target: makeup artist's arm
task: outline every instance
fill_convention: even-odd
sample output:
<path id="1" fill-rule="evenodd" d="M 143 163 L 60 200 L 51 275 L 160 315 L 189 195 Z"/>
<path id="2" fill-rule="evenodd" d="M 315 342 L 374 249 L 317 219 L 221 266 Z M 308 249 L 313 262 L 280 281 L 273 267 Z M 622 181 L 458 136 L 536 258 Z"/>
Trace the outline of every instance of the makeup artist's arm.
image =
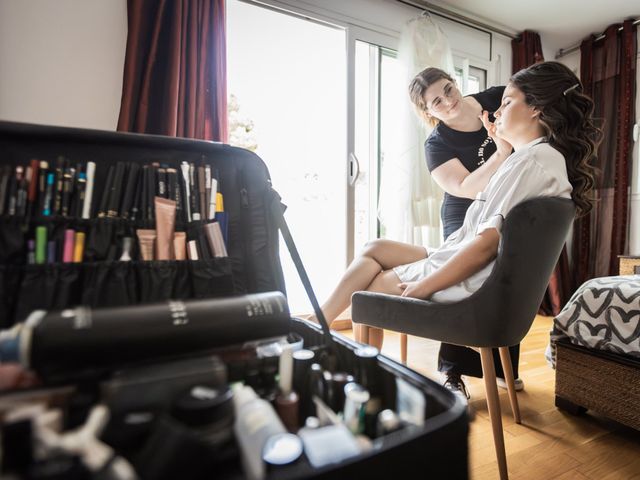
<path id="1" fill-rule="evenodd" d="M 481 118 L 484 126 L 496 145 L 497 149 L 495 153 L 482 165 L 472 172 L 468 171 L 458 158 L 454 158 L 446 162 L 434 169 L 431 173 L 433 177 L 440 187 L 448 193 L 457 197 L 475 199 L 478 192 L 483 191 L 487 185 L 491 177 L 508 156 L 511 154 L 512 146 L 507 142 L 501 139 L 495 135 L 495 125 L 488 120 L 488 111 L 483 111 Z"/>
<path id="2" fill-rule="evenodd" d="M 488 228 L 476 236 L 471 242 L 452 257 L 440 268 L 430 275 L 416 282 L 401 283 L 400 287 L 404 289 L 402 296 L 427 299 L 436 292 L 458 284 L 486 266 L 496 257 L 500 238 L 498 231 L 494 228 Z"/>

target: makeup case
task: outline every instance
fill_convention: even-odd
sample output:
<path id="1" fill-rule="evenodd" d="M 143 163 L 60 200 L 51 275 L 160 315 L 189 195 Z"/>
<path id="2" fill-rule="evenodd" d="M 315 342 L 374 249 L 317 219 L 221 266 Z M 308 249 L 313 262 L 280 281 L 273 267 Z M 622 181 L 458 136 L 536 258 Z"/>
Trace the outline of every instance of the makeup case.
<path id="1" fill-rule="evenodd" d="M 32 159 L 53 161 L 61 155 L 75 162 L 96 162 L 95 188 L 98 192 L 105 186 L 107 168 L 116 161 L 145 164 L 155 162 L 176 166 L 185 161 L 209 164 L 216 172 L 228 222 L 227 246 L 228 256 L 196 260 L 119 261 L 111 245 L 140 228 L 153 228 L 152 222 L 117 218 L 77 218 L 35 215 L 21 217 L 4 213 L 0 217 L 0 328 L 6 328 L 23 320 L 35 309 L 51 311 L 82 305 L 94 308 L 147 304 L 168 299 L 181 300 L 219 298 L 274 291 L 286 293 L 279 255 L 279 236 L 281 231 L 317 313 L 319 308 L 285 221 L 280 197 L 272 187 L 267 167 L 258 156 L 249 151 L 218 143 L 167 137 L 0 122 L 0 166 L 28 165 Z M 373 372 L 378 384 L 382 408 L 398 411 L 410 400 L 406 390 L 419 395 L 417 421 L 410 426 L 376 438 L 369 451 L 316 469 L 305 460 L 267 472 L 267 478 L 380 478 L 394 476 L 406 478 L 468 478 L 468 422 L 466 404 L 445 388 L 383 355 L 377 355 Z M 320 325 L 292 317 L 285 328 L 289 334 L 303 340 L 306 347 L 327 353 L 331 370 L 350 372 L 358 370 L 356 351 L 361 345 L 329 329 L 325 322 Z M 55 236 L 69 227 L 86 233 L 84 262 L 28 264 L 27 238 L 33 238 L 35 228 L 45 224 Z M 241 380 L 249 375 L 250 363 L 240 362 L 229 368 L 229 380 Z M 182 225 L 178 219 L 176 226 L 187 232 L 187 238 L 197 235 L 197 229 L 210 220 L 196 220 Z M 0 405 L 10 402 L 12 396 L 25 393 L 0 394 Z M 236 474 L 226 478 L 242 478 L 239 464 Z M 72 388 L 87 389 L 79 384 Z"/>

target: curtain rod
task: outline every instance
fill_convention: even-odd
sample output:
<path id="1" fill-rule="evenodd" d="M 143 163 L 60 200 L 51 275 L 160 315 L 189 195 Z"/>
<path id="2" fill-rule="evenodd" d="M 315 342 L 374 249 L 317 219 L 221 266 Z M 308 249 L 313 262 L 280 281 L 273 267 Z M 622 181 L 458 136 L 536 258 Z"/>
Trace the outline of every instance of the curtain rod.
<path id="1" fill-rule="evenodd" d="M 486 31 L 498 33 L 512 39 L 516 38 L 516 35 L 506 31 L 502 30 L 490 25 L 441 7 L 431 4 L 428 2 L 420 0 L 395 0 L 400 3 L 448 18 L 459 23 L 470 25 L 479 29 Z"/>
<path id="2" fill-rule="evenodd" d="M 555 59 L 558 59 L 575 51 L 579 49 L 581 45 L 581 43 L 572 46 L 564 49 L 560 48 L 555 56 Z M 606 37 L 603 32 L 596 37 L 594 41 L 598 41 Z M 636 25 L 640 23 L 640 19 L 634 21 L 632 25 Z M 624 27 L 619 27 L 617 31 L 622 31 Z"/>

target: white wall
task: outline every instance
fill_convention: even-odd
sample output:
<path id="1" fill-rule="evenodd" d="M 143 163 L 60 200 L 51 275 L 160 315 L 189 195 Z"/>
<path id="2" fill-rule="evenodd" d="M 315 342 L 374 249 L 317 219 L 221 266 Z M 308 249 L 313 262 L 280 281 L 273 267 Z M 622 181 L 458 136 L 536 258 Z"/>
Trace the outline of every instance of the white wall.
<path id="1" fill-rule="evenodd" d="M 126 0 L 0 0 L 0 120 L 115 130 L 119 113 L 127 29 Z"/>

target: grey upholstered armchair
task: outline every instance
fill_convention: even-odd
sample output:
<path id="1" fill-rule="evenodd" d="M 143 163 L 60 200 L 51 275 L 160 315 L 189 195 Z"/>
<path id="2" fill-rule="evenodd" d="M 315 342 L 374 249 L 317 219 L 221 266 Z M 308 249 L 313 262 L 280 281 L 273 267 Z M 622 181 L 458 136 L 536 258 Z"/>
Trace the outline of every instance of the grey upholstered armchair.
<path id="1" fill-rule="evenodd" d="M 540 197 L 523 202 L 512 209 L 503 223 L 501 242 L 493 271 L 482 287 L 470 297 L 455 303 L 441 303 L 368 292 L 356 292 L 352 298 L 352 318 L 354 322 L 454 344 L 476 348 L 480 351 L 489 411 L 501 478 L 508 478 L 499 401 L 491 348 L 499 348 L 515 421 L 520 424 L 520 417 L 509 355 L 508 346 L 519 344 L 530 328 L 535 316 L 575 215 L 575 208 L 572 200 L 549 197 Z"/>

